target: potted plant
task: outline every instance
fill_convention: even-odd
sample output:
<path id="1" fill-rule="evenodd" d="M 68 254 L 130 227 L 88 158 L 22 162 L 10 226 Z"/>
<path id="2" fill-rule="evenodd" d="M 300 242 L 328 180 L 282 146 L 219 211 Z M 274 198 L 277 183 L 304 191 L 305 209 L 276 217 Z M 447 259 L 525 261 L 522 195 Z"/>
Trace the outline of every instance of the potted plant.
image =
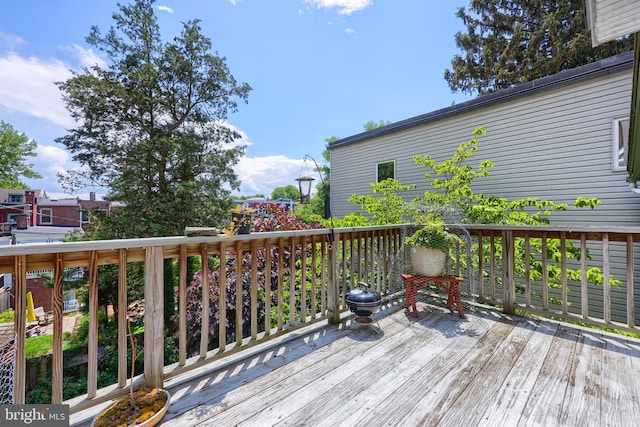
<path id="1" fill-rule="evenodd" d="M 222 234 L 229 236 L 233 236 L 237 234 L 250 234 L 251 228 L 253 221 L 253 214 L 256 210 L 255 208 L 251 208 L 243 206 L 242 204 L 238 204 L 231 212 L 232 220 L 229 229 L 224 229 Z"/>
<path id="2" fill-rule="evenodd" d="M 132 351 L 131 372 L 129 390 L 129 394 L 119 399 L 102 411 L 93 421 L 92 427 L 131 426 L 141 426 L 148 427 L 155 426 L 167 412 L 170 402 L 170 395 L 168 391 L 160 388 L 150 388 L 146 387 L 134 390 L 133 383 L 133 379 L 135 371 L 136 351 L 136 346 L 135 339 L 132 333 L 130 316 L 127 315 L 128 329 Z"/>
<path id="3" fill-rule="evenodd" d="M 463 243 L 458 236 L 447 231 L 444 222 L 435 221 L 426 224 L 412 235 L 406 238 L 405 242 L 410 248 L 411 261 L 415 273 L 421 275 L 429 277 L 436 277 L 441 275 L 444 270 L 447 252 L 451 248 Z"/>

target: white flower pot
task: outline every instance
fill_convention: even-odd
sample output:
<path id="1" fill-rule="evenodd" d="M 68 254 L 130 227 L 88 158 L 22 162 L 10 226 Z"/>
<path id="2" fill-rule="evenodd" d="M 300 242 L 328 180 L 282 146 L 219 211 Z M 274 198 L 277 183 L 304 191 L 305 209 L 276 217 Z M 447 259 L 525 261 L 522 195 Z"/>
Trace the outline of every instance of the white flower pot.
<path id="1" fill-rule="evenodd" d="M 414 272 L 414 274 L 430 277 L 436 277 L 441 275 L 444 270 L 445 264 L 445 253 L 439 250 L 421 247 L 411 246 L 410 249 L 411 260 Z"/>

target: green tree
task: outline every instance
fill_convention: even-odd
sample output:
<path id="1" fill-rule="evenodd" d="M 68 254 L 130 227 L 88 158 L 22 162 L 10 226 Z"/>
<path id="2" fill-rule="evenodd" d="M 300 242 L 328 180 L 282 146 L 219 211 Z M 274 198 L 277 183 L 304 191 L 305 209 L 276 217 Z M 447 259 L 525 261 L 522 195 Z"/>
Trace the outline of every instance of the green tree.
<path id="1" fill-rule="evenodd" d="M 256 194 L 254 195 L 246 195 L 234 196 L 235 199 L 240 200 L 246 200 L 254 198 L 259 198 L 264 199 L 266 195 L 262 194 Z"/>
<path id="2" fill-rule="evenodd" d="M 322 152 L 322 156 L 324 163 L 320 164 L 317 171 L 322 177 L 321 181 L 316 187 L 316 192 L 318 200 L 322 201 L 322 206 L 324 206 L 324 201 L 329 198 L 330 194 L 330 167 L 328 166 L 330 163 L 330 152 L 328 148 L 331 142 L 338 140 L 340 138 L 334 137 L 329 138 L 325 139 L 326 143 L 325 148 Z"/>
<path id="3" fill-rule="evenodd" d="M 447 215 L 453 211 L 467 215 L 472 208 L 480 203 L 484 196 L 473 192 L 471 186 L 474 179 L 480 177 L 488 176 L 493 164 L 490 160 L 482 161 L 478 166 L 477 172 L 467 161 L 478 149 L 479 137 L 486 135 L 486 130 L 481 127 L 473 131 L 473 138 L 467 142 L 460 144 L 451 157 L 439 164 L 429 155 L 416 155 L 412 157 L 416 164 L 422 165 L 431 170 L 422 176 L 426 179 L 431 179 L 430 187 L 421 198 L 414 199 L 411 205 L 415 216 L 422 217 L 431 216 L 437 219 L 445 219 Z"/>
<path id="4" fill-rule="evenodd" d="M 271 195 L 271 200 L 282 198 L 286 199 L 299 200 L 300 194 L 298 187 L 292 184 L 281 187 L 276 187 L 273 191 Z"/>
<path id="5" fill-rule="evenodd" d="M 455 55 L 451 63 L 452 67 L 444 71 L 444 77 L 452 90 L 470 94 L 486 94 L 589 63 L 633 49 L 633 39 L 629 37 L 607 43 L 593 48 L 585 20 L 584 0 L 569 0 L 561 2 L 545 0 L 471 0 L 468 9 L 461 7 L 456 14 L 464 23 L 467 32 L 458 32 L 455 37 L 457 46 L 463 51 L 462 55 Z"/>
<path id="6" fill-rule="evenodd" d="M 310 224 L 314 222 L 328 217 L 330 213 L 328 211 L 330 192 L 330 169 L 327 165 L 330 161 L 330 154 L 328 147 L 331 142 L 339 140 L 340 138 L 333 136 L 326 139 L 326 146 L 322 153 L 322 157 L 326 163 L 317 163 L 312 159 L 314 170 L 321 177 L 320 181 L 316 183 L 315 192 L 308 204 L 298 205 L 296 209 L 296 213 L 305 223 Z"/>
<path id="7" fill-rule="evenodd" d="M 479 137 L 485 135 L 485 128 L 477 128 L 473 133 L 474 137 L 469 141 L 460 145 L 450 158 L 438 163 L 428 155 L 417 155 L 412 158 L 416 164 L 425 166 L 427 172 L 423 176 L 429 180 L 429 187 L 422 196 L 406 203 L 400 193 L 412 189 L 415 185 L 403 185 L 400 181 L 389 179 L 379 183 L 371 184 L 373 195 L 352 195 L 348 201 L 359 204 L 368 215 L 369 224 L 403 223 L 410 217 L 419 223 L 446 220 L 450 214 L 457 221 L 464 223 L 530 225 L 547 225 L 553 212 L 566 211 L 569 206 L 549 200 L 541 200 L 537 198 L 510 200 L 473 192 L 472 185 L 474 179 L 488 176 L 493 164 L 490 160 L 481 161 L 475 170 L 469 163 L 471 157 L 478 149 Z M 551 262 L 549 266 L 549 286 L 560 288 L 562 277 L 560 267 L 552 263 L 561 258 L 560 239 L 548 239 L 546 256 Z M 516 268 L 520 276 L 524 276 L 524 240 L 519 238 L 516 244 Z M 578 197 L 573 206 L 577 208 L 588 207 L 592 209 L 601 204 L 599 199 Z M 541 270 L 540 261 L 532 256 L 529 272 L 531 280 L 541 280 Z M 591 268 L 587 273 L 588 281 L 597 285 L 604 284 L 604 276 L 598 268 Z M 569 259 L 579 259 L 580 253 L 568 240 L 566 254 Z M 531 239 L 532 252 L 542 253 L 542 239 Z M 568 269 L 567 274 L 573 280 L 580 280 L 581 270 Z M 502 249 L 498 248 L 496 252 L 496 258 L 500 258 Z M 620 282 L 612 277 L 609 282 L 614 285 Z M 377 197 L 375 193 L 381 193 L 383 197 Z"/>
<path id="8" fill-rule="evenodd" d="M 378 122 L 371 120 L 370 120 L 363 125 L 365 131 L 369 131 L 378 128 L 385 126 L 391 123 L 390 121 L 379 120 Z"/>
<path id="9" fill-rule="evenodd" d="M 41 178 L 41 175 L 33 170 L 33 165 L 27 162 L 27 157 L 36 157 L 36 152 L 37 144 L 34 140 L 30 139 L 23 133 L 17 132 L 10 124 L 0 121 L 0 162 L 0 188 L 29 188 L 20 179 L 21 177 L 28 178 Z"/>
<path id="10" fill-rule="evenodd" d="M 108 217 L 102 217 L 103 225 L 97 237 L 118 238 L 182 234 L 186 225 L 206 226 L 218 225 L 227 220 L 230 203 L 229 189 L 238 189 L 239 183 L 232 169 L 244 152 L 244 147 L 232 144 L 238 134 L 223 124 L 228 114 L 237 110 L 237 100 L 246 100 L 251 89 L 247 84 L 237 84 L 223 58 L 213 53 L 210 39 L 201 34 L 198 19 L 184 23 L 181 33 L 170 42 L 163 42 L 153 7 L 154 0 L 136 0 L 132 5 L 120 7 L 120 12 L 113 15 L 115 25 L 104 36 L 96 26 L 92 28 L 86 42 L 107 56 L 106 69 L 96 65 L 58 84 L 68 109 L 79 126 L 57 141 L 67 147 L 82 168 L 58 176 L 65 188 L 74 189 L 87 185 L 99 185 L 110 189 L 105 199 L 123 205 Z"/>
<path id="11" fill-rule="evenodd" d="M 438 163 L 428 155 L 413 155 L 414 162 L 427 168 L 428 172 L 424 174 L 424 179 L 430 179 L 430 188 L 425 191 L 422 197 L 414 199 L 409 205 L 409 212 L 421 218 L 430 217 L 437 219 L 446 219 L 448 214 L 461 215 L 463 222 L 481 224 L 545 225 L 549 223 L 549 217 L 554 212 L 568 210 L 568 205 L 544 199 L 530 198 L 511 200 L 473 192 L 472 182 L 477 178 L 489 176 L 493 163 L 489 160 L 480 161 L 476 170 L 468 163 L 471 156 L 478 151 L 479 137 L 486 135 L 485 129 L 481 127 L 473 131 L 474 138 L 467 142 L 460 144 L 450 159 Z M 589 207 L 593 209 L 601 203 L 598 199 L 578 197 L 573 206 L 577 208 Z"/>
<path id="12" fill-rule="evenodd" d="M 488 160 L 480 162 L 476 171 L 466 161 L 478 150 L 479 136 L 485 135 L 485 128 L 479 128 L 474 131 L 475 138 L 466 143 L 460 145 L 451 158 L 439 163 L 427 155 L 423 156 L 419 155 L 412 157 L 415 163 L 426 167 L 429 171 L 423 176 L 430 179 L 430 187 L 421 198 L 414 199 L 410 205 L 412 212 L 416 212 L 428 219 L 444 219 L 448 214 L 461 215 L 463 222 L 481 224 L 548 225 L 553 212 L 567 211 L 569 206 L 552 200 L 535 198 L 528 198 L 511 200 L 473 192 L 472 183 L 475 178 L 488 176 L 493 163 Z M 556 262 L 562 258 L 560 239 L 548 239 L 546 250 L 546 256 L 549 261 L 547 274 L 549 279 L 549 287 L 562 289 L 562 269 Z M 542 239 L 530 239 L 531 251 L 540 255 L 530 260 L 529 275 L 531 280 L 538 281 L 542 279 Z M 521 278 L 525 276 L 525 240 L 520 238 L 515 241 L 516 261 L 516 270 Z M 587 270 L 587 280 L 594 285 L 603 285 L 604 276 L 599 268 L 593 267 Z M 579 197 L 574 202 L 575 209 L 587 207 L 593 209 L 600 204 L 600 199 Z M 572 241 L 566 241 L 566 255 L 568 259 L 579 259 L 581 255 L 580 250 L 574 247 Z M 568 268 L 567 273 L 569 279 L 577 282 L 581 281 L 581 270 Z M 610 277 L 610 285 L 617 285 L 621 281 Z M 496 257 L 500 260 L 502 247 L 496 249 Z M 519 291 L 524 291 L 523 284 L 517 284 Z M 550 297 L 550 302 L 559 303 L 556 299 Z M 484 262 L 490 262 L 488 254 Z"/>
<path id="13" fill-rule="evenodd" d="M 376 225 L 395 224 L 406 222 L 408 213 L 404 198 L 397 193 L 415 188 L 415 185 L 402 185 L 401 182 L 395 179 L 387 179 L 380 182 L 370 184 L 373 195 L 352 195 L 348 200 L 350 203 L 359 204 L 364 211 L 371 215 L 371 222 Z M 382 196 L 375 196 L 378 194 Z"/>

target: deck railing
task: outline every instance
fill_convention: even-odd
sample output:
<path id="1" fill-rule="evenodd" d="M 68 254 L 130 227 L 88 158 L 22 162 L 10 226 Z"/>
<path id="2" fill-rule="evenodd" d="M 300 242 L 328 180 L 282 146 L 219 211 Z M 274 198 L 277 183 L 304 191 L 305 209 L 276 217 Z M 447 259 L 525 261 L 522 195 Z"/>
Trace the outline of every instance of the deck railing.
<path id="1" fill-rule="evenodd" d="M 64 378 L 62 319 L 64 309 L 63 294 L 65 270 L 78 267 L 86 271 L 89 283 L 88 300 L 87 395 L 67 401 L 73 412 L 126 392 L 127 376 L 127 334 L 128 284 L 127 266 L 134 263 L 144 263 L 144 374 L 136 378 L 137 385 L 161 386 L 165 379 L 202 365 L 218 357 L 322 319 L 337 322 L 345 306 L 343 302 L 348 287 L 363 279 L 382 293 L 387 293 L 388 254 L 397 251 L 401 242 L 398 227 L 372 227 L 357 229 L 297 231 L 243 235 L 227 238 L 216 236 L 176 237 L 11 246 L 0 249 L 0 273 L 14 274 L 13 289 L 16 307 L 26 307 L 26 284 L 28 271 L 49 271 L 53 279 L 53 304 L 52 403 L 62 403 Z M 118 270 L 118 301 L 114 310 L 117 314 L 118 383 L 98 390 L 99 326 L 99 269 L 104 266 L 116 266 Z M 164 264 L 168 258 L 178 265 L 177 314 L 176 326 L 179 349 L 179 362 L 171 366 L 164 366 Z M 25 402 L 25 361 L 26 311 L 15 310 L 16 333 L 13 402 Z M 188 257 L 195 257 L 201 267 L 195 278 L 187 277 Z M 203 303 L 202 289 L 208 290 L 209 304 Z"/>
<path id="2" fill-rule="evenodd" d="M 320 320 L 339 322 L 341 312 L 345 311 L 344 296 L 359 281 L 364 281 L 386 296 L 403 289 L 396 286 L 403 249 L 402 240 L 409 228 L 400 226 L 257 233 L 226 238 L 215 236 L 177 237 L 12 246 L 0 249 L 0 274 L 14 274 L 13 289 L 16 307 L 26 307 L 26 280 L 28 271 L 50 271 L 53 278 L 53 306 L 52 403 L 62 403 L 64 378 L 63 341 L 63 291 L 65 269 L 84 268 L 89 278 L 88 305 L 87 394 L 67 401 L 74 412 L 125 393 L 127 381 L 127 266 L 136 263 L 144 264 L 144 374 L 135 378 L 136 385 L 162 386 L 167 379 L 208 363 L 220 357 Z M 471 250 L 458 251 L 458 259 L 453 264 L 472 286 L 468 300 L 493 304 L 510 314 L 520 310 L 639 333 L 636 319 L 638 296 L 634 288 L 634 247 L 640 240 L 640 228 L 581 228 L 483 226 L 467 225 L 466 229 L 473 238 Z M 118 300 L 116 309 L 118 328 L 118 382 L 110 386 L 98 389 L 99 333 L 99 268 L 109 265 L 118 267 Z M 25 371 L 26 311 L 15 310 L 16 333 L 13 399 L 16 404 L 25 402 Z M 164 260 L 172 260 L 179 267 L 175 324 L 164 325 Z M 164 362 L 164 343 L 167 326 L 177 331 L 179 362 L 168 366 Z M 540 247 L 545 254 L 550 243 L 559 242 L 561 257 L 555 261 L 542 257 L 531 248 Z M 599 267 L 605 281 L 598 285 L 590 284 L 587 270 Z M 190 256 L 199 261 L 200 269 L 193 277 L 187 277 Z M 578 281 L 568 272 L 577 268 L 583 270 Z M 578 262 L 566 256 L 568 250 L 580 255 Z M 208 293 L 208 304 L 204 302 L 202 288 Z M 613 286 L 609 281 L 613 276 L 618 281 Z M 540 280 L 530 269 L 538 269 Z"/>
<path id="3" fill-rule="evenodd" d="M 635 279 L 638 267 L 633 263 L 640 236 L 640 227 L 565 227 L 551 226 L 541 227 L 464 225 L 468 232 L 481 244 L 477 246 L 475 254 L 477 278 L 477 299 L 500 305 L 505 312 L 514 313 L 518 310 L 540 315 L 557 317 L 590 325 L 635 333 L 640 333 L 637 307 L 640 303 L 640 295 L 636 290 Z M 558 259 L 543 257 L 539 253 L 551 254 L 550 245 L 559 246 Z M 531 276 L 540 276 L 540 280 L 534 280 Z M 568 256 L 569 251 L 576 255 L 572 258 Z M 541 248 L 537 253 L 533 247 Z"/>

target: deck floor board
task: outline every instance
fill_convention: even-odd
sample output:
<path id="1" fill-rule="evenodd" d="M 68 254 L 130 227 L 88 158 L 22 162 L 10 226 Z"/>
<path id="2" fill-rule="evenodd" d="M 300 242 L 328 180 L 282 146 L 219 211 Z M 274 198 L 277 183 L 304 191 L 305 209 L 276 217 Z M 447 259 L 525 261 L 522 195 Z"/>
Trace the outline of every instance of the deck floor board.
<path id="1" fill-rule="evenodd" d="M 172 379 L 165 384 L 172 394 L 171 405 L 161 424 L 168 426 L 336 426 L 439 426 L 462 425 L 498 426 L 595 426 L 636 425 L 640 417 L 640 340 L 544 320 L 525 318 L 479 309 L 463 319 L 440 308 L 419 303 L 417 319 L 400 307 L 390 308 L 371 326 L 362 326 L 349 319 L 338 325 L 328 325 L 248 356 L 237 352 L 233 361 L 192 377 Z M 72 415 L 71 426 L 84 425 Z"/>

